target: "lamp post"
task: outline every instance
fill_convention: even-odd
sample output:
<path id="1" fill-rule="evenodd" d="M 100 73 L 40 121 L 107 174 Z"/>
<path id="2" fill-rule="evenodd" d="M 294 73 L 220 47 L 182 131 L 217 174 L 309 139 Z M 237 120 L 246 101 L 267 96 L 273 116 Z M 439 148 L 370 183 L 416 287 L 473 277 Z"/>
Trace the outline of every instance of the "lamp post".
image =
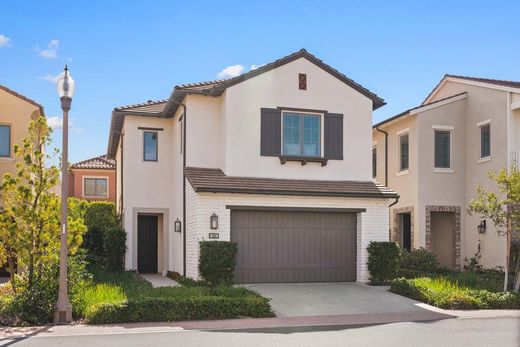
<path id="1" fill-rule="evenodd" d="M 64 71 L 57 77 L 57 91 L 61 101 L 61 107 L 63 111 L 63 128 L 62 151 L 62 165 L 61 208 L 60 237 L 59 288 L 58 299 L 55 310 L 54 322 L 58 324 L 64 324 L 72 322 L 72 309 L 68 298 L 67 279 L 68 250 L 67 243 L 67 223 L 68 179 L 68 113 L 70 109 L 75 87 L 74 81 L 70 75 L 66 65 Z"/>

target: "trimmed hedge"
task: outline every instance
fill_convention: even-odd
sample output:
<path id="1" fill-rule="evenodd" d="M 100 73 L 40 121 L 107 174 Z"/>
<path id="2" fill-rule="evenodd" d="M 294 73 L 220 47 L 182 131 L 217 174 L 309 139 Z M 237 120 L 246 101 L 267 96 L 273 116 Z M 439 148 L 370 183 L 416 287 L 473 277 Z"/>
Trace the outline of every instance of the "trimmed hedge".
<path id="1" fill-rule="evenodd" d="M 400 261 L 401 251 L 396 242 L 379 242 L 371 241 L 367 249 L 369 255 L 368 260 L 368 269 L 370 273 L 370 280 L 372 284 L 386 284 L 396 277 L 398 272 Z"/>
<path id="2" fill-rule="evenodd" d="M 520 294 L 509 292 L 495 292 L 484 290 L 470 289 L 466 287 L 462 287 L 444 278 L 432 278 L 424 277 L 422 278 L 406 279 L 402 278 L 392 281 L 390 290 L 395 293 L 445 309 L 520 309 Z"/>
<path id="3" fill-rule="evenodd" d="M 102 324 L 132 322 L 146 322 L 192 320 L 237 318 L 241 316 L 258 317 L 270 317 L 275 316 L 270 308 L 268 299 L 258 296 L 232 297 L 206 296 L 208 297 L 153 297 L 131 298 L 126 303 L 116 304 L 99 304 L 89 310 L 85 316 L 86 322 L 94 324 Z"/>
<path id="4" fill-rule="evenodd" d="M 223 241 L 200 241 L 200 248 L 199 269 L 200 275 L 209 285 L 213 286 L 221 284 L 232 284 L 233 281 L 235 265 L 238 248 L 237 244 L 233 242 Z"/>
<path id="5" fill-rule="evenodd" d="M 426 273 L 433 273 L 437 271 L 440 266 L 436 257 L 433 253 L 421 247 L 417 249 L 413 249 L 409 251 L 403 251 L 399 268 Z"/>

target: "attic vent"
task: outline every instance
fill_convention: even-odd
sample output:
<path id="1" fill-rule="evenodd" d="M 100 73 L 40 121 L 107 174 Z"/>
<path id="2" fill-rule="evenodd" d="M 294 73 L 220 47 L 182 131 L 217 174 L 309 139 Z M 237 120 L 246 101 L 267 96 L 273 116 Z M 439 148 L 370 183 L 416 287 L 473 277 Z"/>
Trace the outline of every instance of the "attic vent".
<path id="1" fill-rule="evenodd" d="M 298 78 L 299 88 L 301 90 L 306 90 L 307 88 L 307 78 L 306 74 L 304 74 L 300 73 Z"/>

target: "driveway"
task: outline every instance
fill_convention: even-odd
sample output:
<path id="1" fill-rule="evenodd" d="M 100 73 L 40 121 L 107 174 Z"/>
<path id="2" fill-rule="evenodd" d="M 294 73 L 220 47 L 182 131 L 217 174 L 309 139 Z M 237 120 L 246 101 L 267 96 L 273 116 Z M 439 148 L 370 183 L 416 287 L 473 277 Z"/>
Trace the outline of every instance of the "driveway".
<path id="1" fill-rule="evenodd" d="M 384 287 L 374 287 L 363 284 L 350 282 L 351 283 L 302 283 L 248 284 L 244 286 L 259 293 L 265 297 L 270 298 L 272 307 L 278 317 L 307 316 L 348 315 L 383 313 L 413 313 L 428 312 L 424 309 L 415 305 L 419 302 L 388 292 Z"/>

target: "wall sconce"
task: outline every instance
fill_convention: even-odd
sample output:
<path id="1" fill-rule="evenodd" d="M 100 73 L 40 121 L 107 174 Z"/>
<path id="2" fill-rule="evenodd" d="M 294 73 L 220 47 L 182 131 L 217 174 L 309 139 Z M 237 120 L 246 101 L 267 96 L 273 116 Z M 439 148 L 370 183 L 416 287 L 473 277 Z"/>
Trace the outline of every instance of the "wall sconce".
<path id="1" fill-rule="evenodd" d="M 487 228 L 486 225 L 486 220 L 482 220 L 478 226 L 478 228 L 477 226 L 478 232 L 479 234 L 483 234 L 485 233 Z"/>
<path id="2" fill-rule="evenodd" d="M 177 218 L 175 222 L 174 223 L 174 230 L 175 232 L 179 232 L 180 234 L 181 230 L 181 221 Z"/>
<path id="3" fill-rule="evenodd" d="M 213 213 L 210 218 L 210 228 L 213 229 L 218 229 L 218 216 L 214 213 Z"/>

